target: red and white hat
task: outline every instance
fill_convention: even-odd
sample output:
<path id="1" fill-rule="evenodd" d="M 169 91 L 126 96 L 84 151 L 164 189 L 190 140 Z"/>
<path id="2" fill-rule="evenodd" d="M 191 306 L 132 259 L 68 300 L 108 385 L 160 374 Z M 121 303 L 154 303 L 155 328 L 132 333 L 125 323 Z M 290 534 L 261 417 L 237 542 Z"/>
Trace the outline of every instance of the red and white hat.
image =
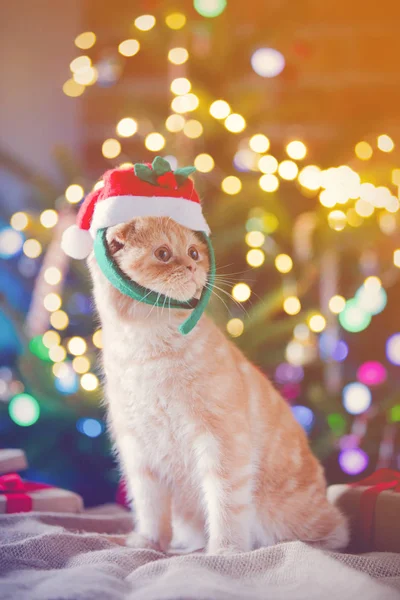
<path id="1" fill-rule="evenodd" d="M 152 164 L 140 163 L 130 168 L 119 168 L 107 171 L 103 177 L 104 186 L 88 194 L 81 206 L 77 216 L 77 223 L 66 230 L 63 235 L 62 246 L 65 253 L 74 259 L 84 259 L 90 254 L 96 232 L 101 229 L 127 222 L 136 217 L 169 217 L 178 223 L 195 231 L 203 231 L 208 235 L 210 230 L 202 212 L 202 208 L 192 180 L 188 176 L 196 169 L 192 167 L 184 167 L 173 172 L 168 162 L 160 157 L 156 157 Z"/>

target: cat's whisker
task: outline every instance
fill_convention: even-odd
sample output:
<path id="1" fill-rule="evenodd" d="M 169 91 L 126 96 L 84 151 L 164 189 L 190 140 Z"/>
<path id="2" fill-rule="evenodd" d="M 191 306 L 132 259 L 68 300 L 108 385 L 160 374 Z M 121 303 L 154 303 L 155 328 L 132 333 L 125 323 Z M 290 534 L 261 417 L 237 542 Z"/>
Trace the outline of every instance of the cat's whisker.
<path id="1" fill-rule="evenodd" d="M 232 301 L 237 305 L 235 306 L 239 307 L 245 312 L 246 316 L 248 316 L 248 312 L 242 303 L 238 302 L 232 295 L 218 286 L 214 285 L 214 287 L 229 297 L 231 301 Z"/>

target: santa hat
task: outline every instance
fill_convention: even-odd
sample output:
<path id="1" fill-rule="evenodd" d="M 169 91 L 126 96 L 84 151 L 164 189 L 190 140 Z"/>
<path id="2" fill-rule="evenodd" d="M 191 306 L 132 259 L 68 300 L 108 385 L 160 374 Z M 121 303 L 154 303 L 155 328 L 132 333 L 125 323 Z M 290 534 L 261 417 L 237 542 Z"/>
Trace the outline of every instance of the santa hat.
<path id="1" fill-rule="evenodd" d="M 152 164 L 144 163 L 136 164 L 130 168 L 119 168 L 107 171 L 103 177 L 104 186 L 88 194 L 81 206 L 77 216 L 77 223 L 63 232 L 62 247 L 65 253 L 74 259 L 84 259 L 90 254 L 97 231 L 105 228 L 127 222 L 136 217 L 169 217 L 178 223 L 195 231 L 202 231 L 208 235 L 210 230 L 203 215 L 200 201 L 189 176 L 196 168 L 186 167 L 172 171 L 170 164 L 164 158 L 156 157 Z"/>

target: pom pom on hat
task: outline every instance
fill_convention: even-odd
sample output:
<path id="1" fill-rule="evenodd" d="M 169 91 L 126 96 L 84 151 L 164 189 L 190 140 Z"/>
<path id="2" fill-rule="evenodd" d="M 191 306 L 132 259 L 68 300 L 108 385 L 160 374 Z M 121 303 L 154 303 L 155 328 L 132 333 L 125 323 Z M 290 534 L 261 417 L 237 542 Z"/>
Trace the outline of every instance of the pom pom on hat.
<path id="1" fill-rule="evenodd" d="M 93 248 L 93 240 L 89 230 L 81 229 L 77 225 L 73 225 L 64 231 L 62 238 L 61 245 L 62 248 L 65 253 L 72 258 L 81 260 L 88 257 Z"/>

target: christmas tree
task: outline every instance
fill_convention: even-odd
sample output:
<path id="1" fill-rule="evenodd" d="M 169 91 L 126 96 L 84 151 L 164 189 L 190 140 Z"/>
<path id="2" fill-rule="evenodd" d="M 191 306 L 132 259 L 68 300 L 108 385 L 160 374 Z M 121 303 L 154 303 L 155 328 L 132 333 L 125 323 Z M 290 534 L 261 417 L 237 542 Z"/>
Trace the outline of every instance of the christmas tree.
<path id="1" fill-rule="evenodd" d="M 62 91 L 74 102 L 81 102 L 88 131 L 85 162 L 77 167 L 66 154 L 59 156 L 64 185 L 56 189 L 50 182 L 38 180 L 14 161 L 7 160 L 7 168 L 29 185 L 29 210 L 15 212 L 0 231 L 1 277 L 3 294 L 1 347 L 1 421 L 5 445 L 24 445 L 35 468 L 29 475 L 81 492 L 89 504 L 112 499 L 117 478 L 106 437 L 96 356 L 102 342 L 91 299 L 87 269 L 77 261 L 69 261 L 59 248 L 62 231 L 74 221 L 75 208 L 92 188 L 103 185 L 99 175 L 109 167 L 129 168 L 133 163 L 164 155 L 174 169 L 192 163 L 198 169 L 195 178 L 213 234 L 219 272 L 209 313 L 255 363 L 275 382 L 308 433 L 312 447 L 325 464 L 330 482 L 395 464 L 400 403 L 396 390 L 400 355 L 400 334 L 392 316 L 396 314 L 400 257 L 397 239 L 400 173 L 394 141 L 365 115 L 365 131 L 354 125 L 344 137 L 331 132 L 329 140 L 313 135 L 303 108 L 311 98 L 290 99 L 314 54 L 304 39 L 282 29 L 281 38 L 262 32 L 269 15 L 259 7 L 242 22 L 242 5 L 221 0 L 196 0 L 190 10 L 185 3 L 146 3 L 146 15 L 124 4 L 113 27 L 105 28 L 107 14 L 90 9 L 86 18 L 89 29 L 75 37 L 75 54 Z M 336 126 L 344 117 L 345 108 L 331 115 L 326 94 L 313 99 Z M 234 31 L 239 43 L 227 44 L 228 31 Z"/>

